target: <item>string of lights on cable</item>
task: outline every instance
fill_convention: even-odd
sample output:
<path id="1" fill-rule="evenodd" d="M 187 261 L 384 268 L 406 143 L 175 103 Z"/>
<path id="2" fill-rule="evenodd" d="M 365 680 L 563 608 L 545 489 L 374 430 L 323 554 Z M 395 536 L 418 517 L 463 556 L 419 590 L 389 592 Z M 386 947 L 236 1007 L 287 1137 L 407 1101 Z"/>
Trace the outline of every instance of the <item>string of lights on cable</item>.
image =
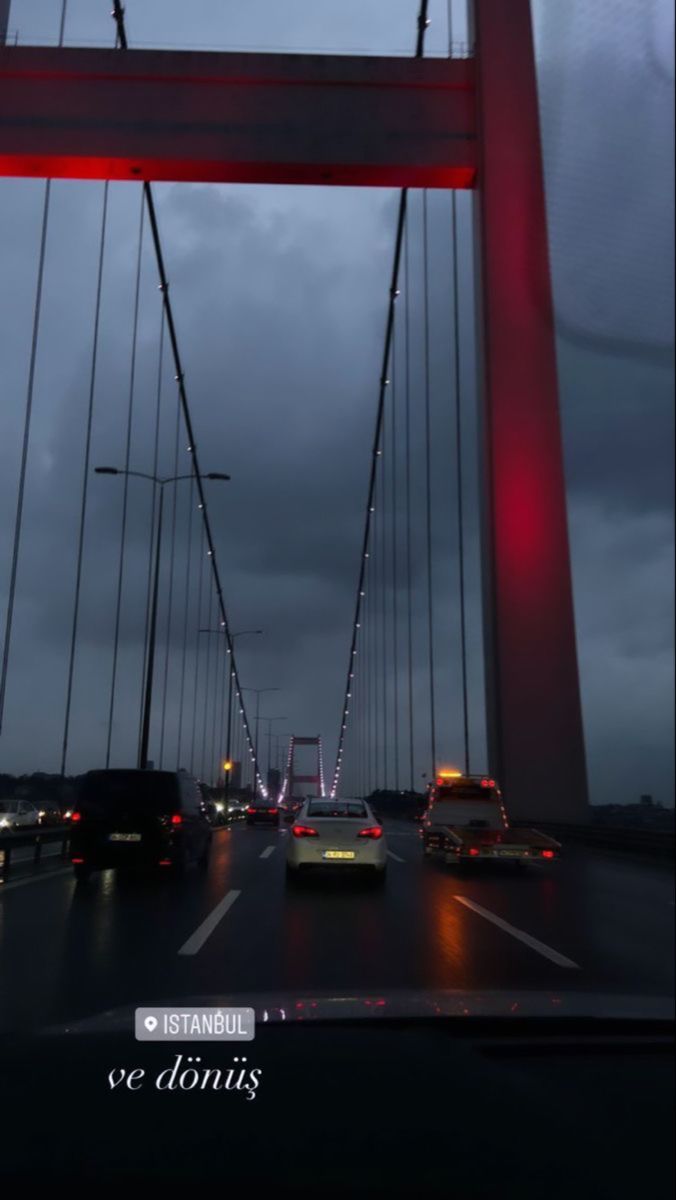
<path id="1" fill-rule="evenodd" d="M 332 799 L 336 796 L 340 781 L 345 740 L 354 680 L 363 602 L 365 593 L 372 521 L 378 463 L 382 455 L 381 442 L 385 399 L 390 381 L 389 376 L 396 302 L 399 295 L 398 283 L 407 208 L 408 189 L 402 189 L 399 202 L 393 263 L 389 291 L 389 298 L 376 418 L 368 486 L 362 546 L 347 673 L 334 770 L 330 794 Z M 428 0 L 421 0 L 417 23 L 417 33 L 415 57 L 423 57 L 425 33 L 430 23 L 428 16 Z"/>

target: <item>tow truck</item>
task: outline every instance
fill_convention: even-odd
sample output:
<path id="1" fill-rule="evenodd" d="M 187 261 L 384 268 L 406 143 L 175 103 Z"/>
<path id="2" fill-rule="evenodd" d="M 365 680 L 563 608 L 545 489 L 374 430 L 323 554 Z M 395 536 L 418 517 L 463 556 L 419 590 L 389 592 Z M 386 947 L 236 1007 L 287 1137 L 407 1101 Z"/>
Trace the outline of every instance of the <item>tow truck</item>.
<path id="1" fill-rule="evenodd" d="M 546 862 L 557 858 L 561 849 L 559 842 L 535 829 L 514 828 L 509 823 L 501 792 L 495 780 L 486 776 L 467 775 L 455 770 L 442 770 L 428 789 L 428 803 L 420 827 L 423 851 L 425 857 L 442 856 L 448 864 L 477 863 L 483 861 L 511 860 L 517 863 Z"/>

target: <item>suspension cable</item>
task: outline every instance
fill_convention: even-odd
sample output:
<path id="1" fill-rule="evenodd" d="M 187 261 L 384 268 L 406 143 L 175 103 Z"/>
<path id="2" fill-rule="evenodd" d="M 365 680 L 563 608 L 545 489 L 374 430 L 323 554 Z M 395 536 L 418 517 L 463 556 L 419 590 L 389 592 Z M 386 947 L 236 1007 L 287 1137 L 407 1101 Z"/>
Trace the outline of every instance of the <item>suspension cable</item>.
<path id="1" fill-rule="evenodd" d="M 428 647 L 431 765 L 430 778 L 434 778 L 436 767 L 436 716 L 435 693 L 433 599 L 432 578 L 432 505 L 431 482 L 431 397 L 430 372 L 429 272 L 427 192 L 426 188 L 423 192 L 423 277 L 424 297 L 423 301 L 424 323 L 425 429 L 425 452 L 426 486 L 425 494 L 426 528 Z"/>
<path id="2" fill-rule="evenodd" d="M 412 517 L 411 494 L 411 378 L 410 355 L 410 247 L 407 227 L 405 245 L 405 438 L 406 548 L 407 606 L 407 654 L 408 698 L 409 774 L 409 791 L 414 793 L 414 719 L 413 696 L 413 632 L 412 609 Z"/>
<path id="3" fill-rule="evenodd" d="M 399 294 L 398 279 L 407 206 L 408 189 L 402 189 L 399 202 L 393 263 L 391 275 L 379 391 L 367 494 L 367 500 L 351 640 L 348 659 L 348 667 L 337 747 L 336 764 L 332 781 L 331 794 L 335 795 L 339 780 L 349 701 L 347 697 L 354 671 L 366 563 L 368 559 L 371 522 L 377 459 L 380 455 L 380 438 L 386 390 L 389 384 L 388 371 L 396 299 Z M 421 0 L 418 18 L 415 57 L 422 57 L 425 33 L 429 25 L 428 12 L 429 0 Z"/>
<path id="4" fill-rule="evenodd" d="M 146 593 L 143 666 L 141 680 L 145 681 L 148 650 L 148 637 L 151 613 L 152 583 L 154 556 L 155 526 L 158 486 L 153 481 L 151 504 Z M 160 310 L 160 331 L 157 376 L 154 444 L 152 473 L 154 481 L 158 477 L 159 454 L 159 437 L 160 433 L 164 351 L 165 316 L 163 306 Z M 138 753 L 140 759 L 142 736 L 144 705 L 144 688 L 142 684 L 139 717 L 139 734 Z"/>
<path id="5" fill-rule="evenodd" d="M 202 521 L 208 548 L 218 605 L 235 676 L 235 692 L 242 711 L 243 724 L 248 740 L 252 741 L 251 729 L 246 710 L 243 691 L 235 661 L 234 644 L 227 616 L 206 501 L 206 496 L 198 456 L 173 312 L 169 294 L 169 284 L 166 272 L 152 190 L 149 182 L 144 182 L 143 189 L 149 220 L 157 266 L 160 290 L 162 294 L 174 364 L 176 382 L 178 386 L 188 443 L 202 514 Z M 113 0 L 112 15 L 116 25 L 120 50 L 128 50 L 128 45 L 124 16 L 121 0 Z M 254 756 L 257 762 L 257 752 Z"/>
<path id="6" fill-rule="evenodd" d="M 20 546 L 21 542 L 25 485 L 32 416 L 36 363 L 41 317 L 45 259 L 51 196 L 51 179 L 45 183 L 34 311 L 22 444 L 12 555 L 6 614 L 2 664 L 0 675 L 0 733 L 3 723 L 7 680 Z M 63 44 L 67 6 L 67 0 L 62 0 L 58 42 L 60 48 Z"/>
<path id="7" fill-rule="evenodd" d="M 200 671 L 200 654 L 201 646 L 199 632 L 202 620 L 202 607 L 203 577 L 205 568 L 204 557 L 204 548 L 206 537 L 204 524 L 202 526 L 200 540 L 200 557 L 198 571 L 197 618 L 195 636 L 195 659 L 194 682 L 192 709 L 192 724 L 190 762 L 190 773 L 194 775 L 195 747 L 199 679 Z"/>
<path id="8" fill-rule="evenodd" d="M 190 593 L 190 585 L 192 577 L 192 555 L 193 521 L 195 481 L 194 477 L 190 479 L 188 506 L 188 548 L 184 589 L 184 606 L 183 639 L 181 663 L 179 698 L 179 716 L 177 736 L 177 762 L 176 769 L 180 770 L 183 727 L 183 715 L 185 687 Z"/>
<path id="9" fill-rule="evenodd" d="M 75 590 L 67 680 L 65 713 L 60 770 L 61 776 L 65 776 L 67 759 L 75 659 L 79 615 L 84 540 L 89 484 L 89 468 L 95 391 L 97 372 L 102 286 L 109 192 L 109 181 L 104 182 L 95 301 L 92 350 L 85 439 L 83 472 L 76 563 Z"/>
<path id="10" fill-rule="evenodd" d="M 115 617 L 114 642 L 105 765 L 107 769 L 110 764 L 113 718 L 117 677 L 122 589 L 125 555 L 125 543 L 127 519 L 131 441 L 137 344 L 138 340 L 138 320 L 144 225 L 144 213 L 143 196 L 141 196 L 133 319 L 132 348 L 127 419 L 124 471 L 123 497 Z"/>
<path id="11" fill-rule="evenodd" d="M 397 598 L 398 576 L 397 533 L 397 405 L 396 322 L 395 318 L 392 340 L 391 437 L 391 487 L 392 507 L 391 522 L 392 620 L 393 672 L 393 699 L 394 775 L 393 784 L 395 791 L 399 792 L 399 705 L 398 656 L 399 652 L 398 639 L 398 607 Z"/>
<path id="12" fill-rule="evenodd" d="M 461 679 L 463 726 L 464 770 L 466 775 L 470 774 L 469 722 L 468 699 L 465 566 L 462 430 L 462 407 L 460 339 L 459 290 L 457 199 L 456 190 L 452 189 L 451 194 L 452 257 L 453 338 L 455 405 L 457 512 L 459 575 L 460 638 L 461 646 Z M 448 0 L 448 21 L 449 55 L 452 56 L 453 38 L 453 17 L 452 0 Z"/>
<path id="13" fill-rule="evenodd" d="M 163 685 L 161 717 L 160 749 L 159 762 L 162 769 L 164 750 L 168 684 L 173 608 L 176 537 L 177 515 L 177 486 L 173 483 L 172 490 L 171 543 L 169 569 L 169 584 L 168 588 Z M 173 475 L 177 476 L 179 472 L 179 446 L 181 413 L 180 404 L 180 398 L 177 393 L 173 467 Z"/>

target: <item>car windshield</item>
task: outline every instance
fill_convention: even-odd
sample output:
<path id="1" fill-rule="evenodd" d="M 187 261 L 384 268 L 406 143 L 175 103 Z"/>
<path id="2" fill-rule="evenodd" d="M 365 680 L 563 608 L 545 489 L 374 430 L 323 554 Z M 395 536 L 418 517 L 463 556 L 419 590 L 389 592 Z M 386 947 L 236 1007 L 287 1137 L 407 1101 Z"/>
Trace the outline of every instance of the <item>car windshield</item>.
<path id="1" fill-rule="evenodd" d="M 77 807 L 83 814 L 100 817 L 115 816 L 122 809 L 133 809 L 147 814 L 158 815 L 171 811 L 176 807 L 178 796 L 176 777 L 170 772 L 147 772 L 119 770 L 107 772 L 93 772 L 84 777 L 79 792 Z"/>
<path id="2" fill-rule="evenodd" d="M 325 801 L 312 801 L 308 806 L 307 813 L 308 817 L 328 817 L 364 819 L 368 814 L 363 803 L 359 801 Z"/>

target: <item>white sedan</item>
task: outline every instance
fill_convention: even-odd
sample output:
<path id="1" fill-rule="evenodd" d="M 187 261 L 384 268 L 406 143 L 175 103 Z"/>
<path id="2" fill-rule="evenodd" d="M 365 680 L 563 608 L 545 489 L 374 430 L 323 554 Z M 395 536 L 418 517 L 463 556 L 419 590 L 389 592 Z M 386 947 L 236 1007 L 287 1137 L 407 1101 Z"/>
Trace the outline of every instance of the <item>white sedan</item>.
<path id="1" fill-rule="evenodd" d="M 40 823 L 39 809 L 31 802 L 22 800 L 10 799 L 0 801 L 0 832 L 7 832 L 24 827 L 37 827 Z"/>
<path id="2" fill-rule="evenodd" d="M 303 804 L 290 828 L 287 846 L 287 878 L 295 881 L 301 872 L 309 868 L 356 868 L 369 872 L 375 881 L 384 882 L 387 862 L 387 846 L 382 825 L 366 802 L 358 799 L 310 798 Z"/>

